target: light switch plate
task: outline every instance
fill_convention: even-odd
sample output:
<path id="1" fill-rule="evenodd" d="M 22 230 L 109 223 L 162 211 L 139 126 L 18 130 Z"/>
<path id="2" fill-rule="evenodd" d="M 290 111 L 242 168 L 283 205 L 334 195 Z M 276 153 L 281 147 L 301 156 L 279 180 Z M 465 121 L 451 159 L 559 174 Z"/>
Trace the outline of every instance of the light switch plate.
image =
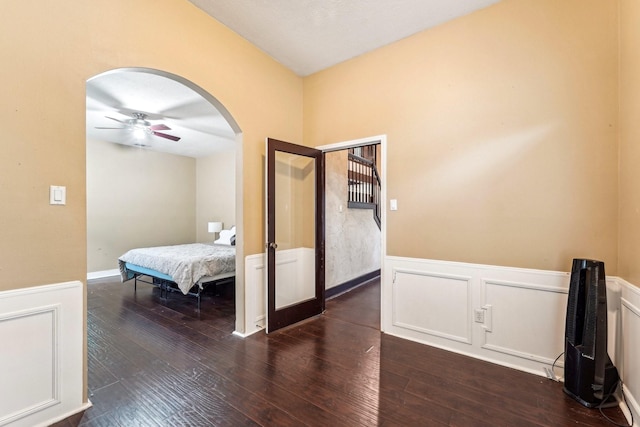
<path id="1" fill-rule="evenodd" d="M 50 205 L 66 205 L 66 187 L 62 186 L 50 186 Z"/>
<path id="2" fill-rule="evenodd" d="M 390 202 L 390 210 L 393 211 L 397 211 L 398 209 L 397 199 L 391 199 Z"/>

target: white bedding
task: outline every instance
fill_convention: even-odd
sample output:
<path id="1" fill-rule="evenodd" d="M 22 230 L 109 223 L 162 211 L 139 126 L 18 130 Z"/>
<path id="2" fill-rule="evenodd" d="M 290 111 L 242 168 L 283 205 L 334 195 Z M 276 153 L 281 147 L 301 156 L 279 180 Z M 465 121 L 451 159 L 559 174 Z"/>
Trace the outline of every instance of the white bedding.
<path id="1" fill-rule="evenodd" d="M 212 276 L 235 271 L 235 246 L 196 243 L 190 244 L 131 249 L 119 258 L 119 264 L 122 281 L 130 279 L 127 274 L 125 263 L 130 263 L 166 274 L 172 277 L 181 291 L 186 295 L 195 284 L 202 286 L 198 281 L 204 277 Z"/>

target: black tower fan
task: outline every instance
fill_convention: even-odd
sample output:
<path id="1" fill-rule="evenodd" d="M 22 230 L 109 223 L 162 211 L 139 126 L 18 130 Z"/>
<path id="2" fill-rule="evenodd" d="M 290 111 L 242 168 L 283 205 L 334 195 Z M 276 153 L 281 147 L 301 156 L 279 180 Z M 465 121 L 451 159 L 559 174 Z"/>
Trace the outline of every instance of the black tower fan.
<path id="1" fill-rule="evenodd" d="M 584 259 L 574 259 L 571 274 L 567 310 L 565 336 L 564 392 L 585 406 L 590 407 L 604 407 L 618 405 L 613 395 L 619 380 L 618 372 L 607 352 L 607 306 L 604 262 Z"/>

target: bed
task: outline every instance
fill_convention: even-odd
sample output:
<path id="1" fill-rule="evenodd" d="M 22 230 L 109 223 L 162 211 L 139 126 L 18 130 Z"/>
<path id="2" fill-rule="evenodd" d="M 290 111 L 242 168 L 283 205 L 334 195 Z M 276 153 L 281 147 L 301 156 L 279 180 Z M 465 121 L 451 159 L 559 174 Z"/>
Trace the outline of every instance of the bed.
<path id="1" fill-rule="evenodd" d="M 133 249 L 119 257 L 119 267 L 122 283 L 134 278 L 134 289 L 137 289 L 137 280 L 157 286 L 161 289 L 161 297 L 168 297 L 168 292 L 179 290 L 184 294 L 196 296 L 198 309 L 200 309 L 201 294 L 206 284 L 218 282 L 224 279 L 231 279 L 235 277 L 235 246 L 227 244 L 205 243 L 187 244 Z M 150 277 L 152 282 L 145 280 L 143 276 Z"/>

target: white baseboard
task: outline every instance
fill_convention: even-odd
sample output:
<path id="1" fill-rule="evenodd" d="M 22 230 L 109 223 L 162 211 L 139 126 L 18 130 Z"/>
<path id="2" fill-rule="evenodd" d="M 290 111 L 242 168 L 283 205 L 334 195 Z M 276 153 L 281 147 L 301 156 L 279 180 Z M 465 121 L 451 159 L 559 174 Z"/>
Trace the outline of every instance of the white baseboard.
<path id="1" fill-rule="evenodd" d="M 0 366 L 4 366 L 0 386 L 0 426 L 10 426 L 14 427 L 48 425 L 55 419 L 61 419 L 86 408 L 87 402 L 83 402 L 83 380 L 85 365 L 83 357 L 84 338 L 83 334 L 84 310 L 83 283 L 76 281 L 0 292 L 0 340 L 3 344 L 3 349 L 0 353 Z"/>
<path id="2" fill-rule="evenodd" d="M 90 400 L 80 407 L 70 412 L 62 414 L 34 427 L 46 427 L 66 419 L 90 408 L 93 406 Z"/>
<path id="3" fill-rule="evenodd" d="M 119 269 L 112 269 L 110 270 L 98 271 L 92 272 L 88 272 L 87 275 L 87 280 L 93 280 L 107 278 L 120 276 L 120 272 Z"/>

